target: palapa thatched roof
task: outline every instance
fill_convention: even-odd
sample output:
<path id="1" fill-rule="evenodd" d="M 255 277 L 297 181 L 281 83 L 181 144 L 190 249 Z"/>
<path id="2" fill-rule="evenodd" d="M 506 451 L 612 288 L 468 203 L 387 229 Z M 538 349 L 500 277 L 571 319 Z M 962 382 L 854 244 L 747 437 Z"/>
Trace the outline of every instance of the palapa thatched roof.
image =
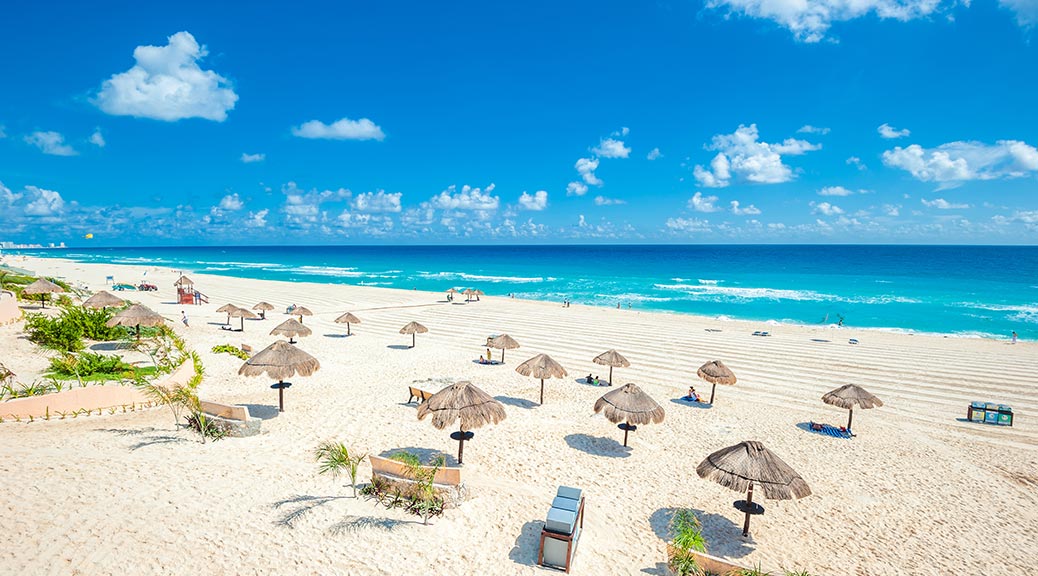
<path id="1" fill-rule="evenodd" d="M 408 334 L 425 333 L 429 330 L 424 326 L 418 323 L 419 322 L 412 321 L 400 329 L 399 333 L 404 334 Z"/>
<path id="2" fill-rule="evenodd" d="M 299 307 L 294 308 L 290 314 L 300 316 L 313 316 L 313 313 L 308 309 L 304 307 L 299 306 Z"/>
<path id="3" fill-rule="evenodd" d="M 140 304 L 134 304 L 115 315 L 105 324 L 109 327 L 122 326 L 155 326 L 162 325 L 166 320 L 163 316 Z"/>
<path id="4" fill-rule="evenodd" d="M 497 349 L 516 349 L 520 347 L 519 343 L 507 334 L 502 334 L 488 340 L 487 345 L 489 347 Z"/>
<path id="5" fill-rule="evenodd" d="M 594 363 L 601 365 L 617 367 L 630 367 L 630 362 L 618 352 L 614 348 L 601 354 L 593 359 Z"/>
<path id="6" fill-rule="evenodd" d="M 258 315 L 246 309 L 235 306 L 234 305 L 233 309 L 227 311 L 228 315 L 235 318 L 246 318 L 251 319 L 258 318 Z"/>
<path id="7" fill-rule="evenodd" d="M 877 397 L 858 386 L 854 384 L 847 384 L 836 389 L 824 395 L 822 399 L 825 403 L 847 409 L 852 409 L 856 406 L 868 409 L 883 406 L 883 402 Z"/>
<path id="8" fill-rule="evenodd" d="M 238 308 L 238 307 L 232 304 L 228 303 L 220 307 L 216 310 L 216 312 L 221 313 L 229 312 L 234 309 Z"/>
<path id="9" fill-rule="evenodd" d="M 700 367 L 697 372 L 699 377 L 712 384 L 734 385 L 737 381 L 735 374 L 719 360 L 708 362 Z"/>
<path id="10" fill-rule="evenodd" d="M 641 425 L 650 423 L 661 423 L 664 419 L 665 413 L 663 408 L 636 385 L 631 382 L 604 395 L 595 403 L 594 408 L 595 413 L 603 412 L 606 418 L 612 422 L 617 423 L 625 422 L 629 424 Z"/>
<path id="11" fill-rule="evenodd" d="M 485 294 L 482 290 L 478 289 L 474 289 L 471 293 L 472 295 L 479 296 L 485 295 Z"/>
<path id="12" fill-rule="evenodd" d="M 174 284 L 174 286 L 181 287 L 190 287 L 194 285 L 194 282 L 185 275 L 182 275 Z"/>
<path id="13" fill-rule="evenodd" d="M 100 291 L 95 294 L 83 302 L 82 306 L 88 308 L 100 309 L 110 307 L 123 306 L 124 300 L 106 291 Z"/>
<path id="14" fill-rule="evenodd" d="M 282 335 L 291 338 L 299 336 L 300 337 L 308 336 L 312 334 L 312 330 L 293 318 L 290 319 L 286 320 L 271 330 L 270 335 Z"/>
<path id="15" fill-rule="evenodd" d="M 445 291 L 447 293 L 451 294 L 458 293 L 458 291 L 457 289 L 452 287 Z"/>
<path id="16" fill-rule="evenodd" d="M 267 311 L 274 310 L 274 306 L 264 301 L 261 301 L 251 308 L 255 310 Z"/>
<path id="17" fill-rule="evenodd" d="M 460 430 L 470 430 L 488 424 L 496 424 L 506 417 L 504 406 L 488 394 L 468 381 L 461 381 L 446 387 L 433 395 L 418 407 L 417 415 L 420 420 L 431 414 L 433 424 L 438 430 L 451 427 L 460 420 Z"/>
<path id="18" fill-rule="evenodd" d="M 56 284 L 42 277 L 32 283 L 26 286 L 22 289 L 22 293 L 30 295 L 50 293 L 62 293 L 66 291 L 63 288 Z"/>
<path id="19" fill-rule="evenodd" d="M 239 370 L 239 375 L 252 376 L 260 376 L 265 374 L 274 379 L 283 380 L 298 374 L 305 377 L 314 374 L 320 367 L 319 361 L 314 357 L 293 345 L 283 341 L 279 340 L 253 356 L 244 363 Z"/>
<path id="20" fill-rule="evenodd" d="M 751 482 L 763 491 L 765 498 L 783 500 L 802 498 L 811 494 L 810 488 L 798 473 L 758 441 L 746 441 L 711 453 L 696 469 L 698 475 L 736 491 L 746 492 Z"/>
<path id="21" fill-rule="evenodd" d="M 561 365 L 546 354 L 538 354 L 516 367 L 516 371 L 522 375 L 539 379 L 562 378 L 567 376 L 567 372 Z"/>
<path id="22" fill-rule="evenodd" d="M 350 312 L 347 312 L 335 319 L 335 323 L 361 323 L 361 320 L 356 316 Z"/>

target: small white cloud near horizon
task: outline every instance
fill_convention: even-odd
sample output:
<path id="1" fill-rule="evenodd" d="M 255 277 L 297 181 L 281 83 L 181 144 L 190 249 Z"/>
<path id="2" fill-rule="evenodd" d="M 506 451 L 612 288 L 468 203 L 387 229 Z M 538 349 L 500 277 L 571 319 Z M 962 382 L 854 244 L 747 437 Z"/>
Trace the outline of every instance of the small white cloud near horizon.
<path id="1" fill-rule="evenodd" d="M 651 149 L 651 151 L 647 154 L 646 158 L 651 161 L 663 157 L 663 155 L 658 147 Z"/>
<path id="2" fill-rule="evenodd" d="M 600 140 L 599 145 L 592 149 L 593 153 L 602 158 L 628 158 L 632 148 L 626 146 L 623 141 L 611 138 Z"/>
<path id="3" fill-rule="evenodd" d="M 746 215 L 760 215 L 762 211 L 752 204 L 742 207 L 741 204 L 738 200 L 732 200 L 730 203 L 730 210 L 733 214 L 741 216 Z"/>
<path id="4" fill-rule="evenodd" d="M 682 217 L 677 218 L 668 218 L 664 225 L 670 230 L 676 232 L 709 232 L 711 228 L 709 221 L 696 218 L 687 219 Z"/>
<path id="5" fill-rule="evenodd" d="M 540 190 L 531 195 L 525 191 L 522 193 L 518 200 L 518 204 L 522 209 L 532 211 L 542 211 L 547 207 L 548 199 L 548 193 L 544 190 Z"/>
<path id="6" fill-rule="evenodd" d="M 228 211 L 236 211 L 243 208 L 244 204 L 237 193 L 225 195 L 221 200 L 219 204 L 220 209 Z"/>
<path id="7" fill-rule="evenodd" d="M 263 153 L 247 154 L 249 153 L 242 153 L 240 160 L 243 164 L 263 162 L 265 159 L 265 154 Z"/>
<path id="8" fill-rule="evenodd" d="M 818 202 L 820 203 L 811 202 L 809 205 L 813 208 L 812 213 L 828 216 L 840 215 L 844 214 L 844 210 L 838 206 L 831 204 L 828 202 Z"/>
<path id="9" fill-rule="evenodd" d="M 877 131 L 883 139 L 897 139 L 910 136 L 911 132 L 907 129 L 897 129 L 885 123 L 877 127 Z"/>
<path id="10" fill-rule="evenodd" d="M 720 209 L 713 204 L 718 201 L 718 196 L 703 196 L 702 193 L 697 191 L 689 200 L 687 204 L 688 208 L 692 209 L 698 212 L 710 213 L 719 211 Z"/>
<path id="11" fill-rule="evenodd" d="M 267 226 L 266 217 L 269 213 L 269 209 L 263 209 L 257 212 L 250 212 L 244 222 L 247 227 L 254 228 L 263 228 Z"/>
<path id="12" fill-rule="evenodd" d="M 106 114 L 140 117 L 166 121 L 175 121 L 188 118 L 200 118 L 221 122 L 225 120 L 228 112 L 234 108 L 238 98 L 228 80 L 211 70 L 202 70 L 198 64 L 208 53 L 205 46 L 200 46 L 190 32 L 182 31 L 168 37 L 166 46 L 138 46 L 133 53 L 136 64 L 126 72 L 115 74 L 104 83 L 93 102 Z"/>
<path id="13" fill-rule="evenodd" d="M 567 196 L 582 196 L 586 194 L 588 190 L 588 186 L 581 182 L 574 181 L 568 184 L 566 192 Z"/>
<path id="14" fill-rule="evenodd" d="M 318 120 L 311 120 L 291 129 L 292 134 L 298 137 L 309 139 L 354 140 L 372 140 L 381 141 L 385 139 L 385 135 L 381 128 L 368 118 L 362 118 L 358 120 L 354 120 L 347 118 L 343 118 L 330 124 L 326 124 Z"/>
<path id="15" fill-rule="evenodd" d="M 766 184 L 784 183 L 794 179 L 793 170 L 782 161 L 782 155 L 802 155 L 822 148 L 821 144 L 813 144 L 807 141 L 789 138 L 780 143 L 768 143 L 759 140 L 759 133 L 755 123 L 748 126 L 740 125 L 733 134 L 715 135 L 707 149 L 719 151 L 712 160 L 709 169 L 696 164 L 693 174 L 699 184 L 706 187 L 717 188 L 728 186 L 733 176 L 738 176 L 750 182 Z"/>
<path id="16" fill-rule="evenodd" d="M 821 188 L 817 193 L 820 196 L 837 196 L 842 197 L 851 196 L 857 194 L 867 194 L 869 190 L 860 189 L 855 191 L 839 185 L 835 186 L 829 186 Z"/>
<path id="17" fill-rule="evenodd" d="M 63 135 L 54 131 L 36 131 L 24 137 L 25 141 L 41 150 L 44 154 L 60 156 L 74 156 L 79 153 L 69 145 L 65 143 Z"/>
<path id="18" fill-rule="evenodd" d="M 95 128 L 95 130 L 89 138 L 89 142 L 94 145 L 102 148 L 106 146 L 106 142 L 99 128 Z"/>
<path id="19" fill-rule="evenodd" d="M 919 199 L 923 205 L 927 207 L 943 210 L 964 209 L 970 208 L 970 204 L 960 203 L 953 203 L 949 202 L 943 198 L 937 198 L 932 200 L 928 200 L 924 198 Z"/>
<path id="20" fill-rule="evenodd" d="M 897 205 L 885 204 L 883 206 L 883 211 L 886 216 L 892 217 L 896 217 L 900 215 L 900 210 L 901 206 Z"/>
<path id="21" fill-rule="evenodd" d="M 803 126 L 797 130 L 797 133 L 816 134 L 821 135 L 825 135 L 830 133 L 831 129 L 827 127 L 816 127 L 809 124 Z"/>
<path id="22" fill-rule="evenodd" d="M 351 205 L 354 210 L 365 213 L 397 213 L 401 212 L 401 204 L 402 192 L 388 193 L 383 190 L 378 190 L 375 192 L 366 192 L 358 194 L 352 200 Z"/>
<path id="23" fill-rule="evenodd" d="M 625 200 L 613 198 L 610 198 L 600 195 L 595 197 L 594 201 L 595 205 L 599 206 L 603 206 L 624 205 L 628 203 Z"/>
<path id="24" fill-rule="evenodd" d="M 452 210 L 494 211 L 499 207 L 500 199 L 490 194 L 496 186 L 492 183 L 483 190 L 465 184 L 458 192 L 456 186 L 452 185 L 429 200 L 430 206 L 437 209 Z"/>
<path id="25" fill-rule="evenodd" d="M 1038 148 L 1017 140 L 1001 140 L 992 145 L 971 141 L 960 141 L 944 144 L 928 150 L 916 144 L 904 148 L 898 147 L 884 152 L 882 156 L 884 164 L 907 171 L 920 182 L 938 182 L 938 189 L 953 188 L 967 181 L 1021 178 L 1038 172 Z"/>

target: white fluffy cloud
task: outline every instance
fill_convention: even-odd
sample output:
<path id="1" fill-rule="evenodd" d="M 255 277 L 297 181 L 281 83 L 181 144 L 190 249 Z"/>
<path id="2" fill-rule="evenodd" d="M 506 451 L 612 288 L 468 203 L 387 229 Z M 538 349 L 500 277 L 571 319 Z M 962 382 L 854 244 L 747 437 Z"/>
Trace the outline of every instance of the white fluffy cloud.
<path id="1" fill-rule="evenodd" d="M 742 207 L 739 201 L 733 199 L 730 203 L 730 209 L 733 214 L 742 216 L 743 215 L 760 215 L 762 211 L 752 204 Z"/>
<path id="2" fill-rule="evenodd" d="M 628 158 L 631 151 L 631 148 L 625 146 L 623 141 L 611 138 L 601 140 L 599 145 L 591 150 L 600 157 L 607 158 Z"/>
<path id="3" fill-rule="evenodd" d="M 840 215 L 844 214 L 844 210 L 838 206 L 831 204 L 828 202 L 818 202 L 820 203 L 811 202 L 810 204 L 813 208 L 812 213 L 828 216 Z"/>
<path id="4" fill-rule="evenodd" d="M 89 139 L 89 142 L 97 146 L 102 148 L 106 146 L 106 142 L 99 128 L 97 128 L 92 134 Z"/>
<path id="5" fill-rule="evenodd" d="M 353 200 L 351 205 L 354 210 L 367 213 L 397 213 L 401 212 L 401 201 L 402 193 L 398 192 L 392 193 L 388 193 L 383 190 L 379 190 L 375 192 L 367 192 L 356 195 Z"/>
<path id="6" fill-rule="evenodd" d="M 269 209 L 263 209 L 254 213 L 250 211 L 244 222 L 246 226 L 253 228 L 265 228 L 267 223 L 266 218 L 269 212 Z"/>
<path id="7" fill-rule="evenodd" d="M 966 209 L 970 207 L 969 204 L 959 203 L 953 203 L 949 202 L 943 198 L 938 198 L 931 200 L 924 199 L 920 200 L 924 206 L 943 210 L 962 209 Z"/>
<path id="8" fill-rule="evenodd" d="M 206 48 L 199 45 L 190 33 L 183 31 L 170 36 L 166 46 L 138 46 L 134 51 L 135 66 L 125 72 L 116 74 L 104 82 L 95 102 L 102 111 L 114 115 L 124 115 L 170 121 L 196 117 L 223 122 L 238 99 L 228 80 L 211 70 L 201 70 L 199 63 L 207 54 Z"/>
<path id="9" fill-rule="evenodd" d="M 822 145 L 818 145 L 802 140 L 789 138 L 780 143 L 774 144 L 760 141 L 756 123 L 749 126 L 740 125 L 734 133 L 714 136 L 708 149 L 719 151 L 712 161 L 709 169 L 697 165 L 694 169 L 694 176 L 701 185 L 707 187 L 726 187 L 735 175 L 751 182 L 773 184 L 791 181 L 794 177 L 792 169 L 783 163 L 781 155 L 800 155 L 820 149 Z"/>
<path id="10" fill-rule="evenodd" d="M 321 210 L 321 204 L 349 199 L 352 195 L 348 189 L 342 188 L 335 190 L 318 191 L 314 188 L 308 191 L 301 189 L 295 182 L 291 181 L 282 187 L 282 192 L 287 197 L 282 210 L 285 215 L 285 223 L 293 226 L 306 228 L 315 223 L 325 220 L 327 216 L 325 212 Z"/>
<path id="11" fill-rule="evenodd" d="M 536 211 L 542 211 L 547 207 L 548 197 L 547 191 L 541 190 L 534 193 L 535 194 L 530 194 L 525 191 L 523 192 L 518 201 L 520 207 L 525 210 Z"/>
<path id="12" fill-rule="evenodd" d="M 261 153 L 251 154 L 243 153 L 240 158 L 241 163 L 254 163 L 261 162 L 265 160 L 265 154 Z"/>
<path id="13" fill-rule="evenodd" d="M 824 187 L 818 191 L 818 195 L 823 196 L 850 196 L 856 193 L 842 186 L 827 186 L 829 187 Z"/>
<path id="14" fill-rule="evenodd" d="M 646 157 L 649 161 L 655 160 L 663 156 L 663 155 L 658 147 L 656 147 L 649 152 Z"/>
<path id="15" fill-rule="evenodd" d="M 61 213 L 65 207 L 65 202 L 58 192 L 39 188 L 35 186 L 26 186 L 25 190 L 31 200 L 26 205 L 24 209 L 24 213 L 29 216 L 46 217 L 54 216 Z"/>
<path id="16" fill-rule="evenodd" d="M 824 39 L 832 23 L 850 20 L 872 14 L 881 19 L 893 19 L 903 21 L 925 17 L 936 11 L 941 4 L 941 0 L 858 0 L 851 2 L 844 0 L 707 0 L 706 4 L 708 8 L 721 9 L 738 15 L 771 20 L 791 31 L 797 39 L 806 42 L 818 42 Z"/>
<path id="17" fill-rule="evenodd" d="M 582 196 L 586 194 L 588 190 L 588 186 L 581 182 L 570 182 L 567 186 L 567 196 Z"/>
<path id="18" fill-rule="evenodd" d="M 1038 171 L 1038 149 L 1020 141 L 1002 140 L 993 145 L 970 141 L 961 141 L 949 143 L 930 149 L 913 144 L 905 148 L 897 147 L 882 154 L 885 165 L 905 170 L 918 180 L 925 182 L 938 182 L 940 188 L 950 188 L 967 181 L 1023 177 Z"/>
<path id="19" fill-rule="evenodd" d="M 605 183 L 594 173 L 597 169 L 599 165 L 599 160 L 596 158 L 579 158 L 575 164 L 576 169 L 586 184 L 597 186 L 601 186 Z"/>
<path id="20" fill-rule="evenodd" d="M 64 136 L 57 132 L 51 131 L 37 131 L 32 133 L 24 138 L 26 142 L 38 148 L 44 153 L 49 155 L 66 156 L 73 156 L 79 153 L 64 142 Z"/>
<path id="21" fill-rule="evenodd" d="M 825 135 L 829 133 L 831 129 L 827 127 L 817 127 L 810 125 L 804 125 L 796 131 L 799 133 L 814 134 Z"/>
<path id="22" fill-rule="evenodd" d="M 668 218 L 665 224 L 668 229 L 675 232 L 705 232 L 710 231 L 709 221 L 695 218 L 689 219 L 678 217 L 680 218 Z"/>
<path id="23" fill-rule="evenodd" d="M 999 3 L 1002 7 L 1014 12 L 1018 25 L 1027 28 L 1038 25 L 1038 1 L 1032 0 L 999 0 Z"/>
<path id="24" fill-rule="evenodd" d="M 885 123 L 877 127 L 877 131 L 883 139 L 896 139 L 909 136 L 912 133 L 907 129 L 897 129 Z"/>
<path id="25" fill-rule="evenodd" d="M 381 128 L 368 118 L 362 118 L 358 120 L 352 120 L 348 118 L 343 118 L 329 125 L 317 120 L 311 120 L 291 129 L 294 136 L 310 139 L 353 140 L 375 140 L 380 141 L 384 140 L 385 135 Z"/>
<path id="26" fill-rule="evenodd" d="M 3 199 L 4 203 L 8 205 L 12 205 L 22 197 L 22 193 L 14 193 L 0 181 L 0 199 Z"/>
<path id="27" fill-rule="evenodd" d="M 687 204 L 689 208 L 699 212 L 709 213 L 712 212 L 716 212 L 721 209 L 715 206 L 715 204 L 718 200 L 718 196 L 705 196 L 700 192 L 697 191 L 689 200 Z"/>
<path id="28" fill-rule="evenodd" d="M 846 165 L 855 166 L 859 171 L 863 171 L 867 170 L 867 166 L 864 164 L 860 158 L 855 156 L 852 156 L 846 159 Z"/>
<path id="29" fill-rule="evenodd" d="M 464 185 L 459 192 L 454 185 L 443 191 L 439 195 L 432 197 L 429 201 L 430 206 L 436 209 L 451 210 L 495 211 L 499 206 L 499 197 L 491 196 L 491 192 L 495 189 L 495 184 L 490 184 L 484 191 L 479 188 Z"/>
<path id="30" fill-rule="evenodd" d="M 623 205 L 628 203 L 621 199 L 610 198 L 600 195 L 595 197 L 594 201 L 596 205 L 600 206 Z"/>
<path id="31" fill-rule="evenodd" d="M 222 198 L 219 204 L 219 208 L 222 210 L 231 211 L 236 211 L 243 208 L 244 204 L 237 193 L 226 195 Z"/>

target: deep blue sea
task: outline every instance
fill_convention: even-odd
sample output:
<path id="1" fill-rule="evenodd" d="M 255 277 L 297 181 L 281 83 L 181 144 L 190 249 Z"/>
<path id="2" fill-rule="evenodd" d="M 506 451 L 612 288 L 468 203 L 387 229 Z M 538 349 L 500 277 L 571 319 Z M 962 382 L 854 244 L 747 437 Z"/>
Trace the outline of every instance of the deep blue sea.
<path id="1" fill-rule="evenodd" d="M 26 254 L 67 258 L 87 262 L 107 262 L 276 280 L 299 280 L 439 291 L 477 286 L 492 296 L 514 293 L 515 297 L 592 305 L 678 312 L 729 318 L 814 325 L 837 324 L 842 318 L 844 326 L 1006 338 L 1015 330 L 1022 339 L 1038 339 L 1038 247 L 745 245 L 691 246 L 456 246 L 301 246 L 80 249 L 21 251 Z M 118 278 L 133 283 L 141 278 Z"/>

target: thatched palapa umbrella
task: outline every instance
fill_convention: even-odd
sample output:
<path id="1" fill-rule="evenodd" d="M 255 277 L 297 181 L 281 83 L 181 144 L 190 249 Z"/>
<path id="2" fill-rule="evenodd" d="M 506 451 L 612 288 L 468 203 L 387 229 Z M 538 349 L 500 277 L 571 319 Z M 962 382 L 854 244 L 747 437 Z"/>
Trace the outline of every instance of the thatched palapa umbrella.
<path id="1" fill-rule="evenodd" d="M 437 429 L 442 430 L 453 425 L 456 421 L 460 421 L 459 431 L 452 434 L 451 438 L 459 441 L 458 462 L 462 465 L 464 441 L 471 439 L 474 435 L 470 430 L 489 424 L 495 424 L 507 417 L 503 405 L 485 392 L 467 381 L 461 381 L 449 386 L 434 394 L 418 407 L 417 416 L 420 421 L 427 415 L 432 415 L 432 423 Z"/>
<path id="2" fill-rule="evenodd" d="M 351 331 L 350 326 L 353 323 L 361 323 L 361 320 L 356 316 L 350 312 L 347 312 L 335 319 L 335 322 L 340 324 L 345 323 L 347 326 L 347 336 L 351 335 Z"/>
<path id="3" fill-rule="evenodd" d="M 136 339 L 140 340 L 140 326 L 158 326 L 163 324 L 166 320 L 163 316 L 140 304 L 133 304 L 133 305 L 117 314 L 106 322 L 107 327 L 124 326 L 129 327 L 136 326 Z"/>
<path id="4" fill-rule="evenodd" d="M 266 320 L 265 315 L 266 311 L 274 310 L 274 306 L 264 301 L 261 301 L 251 308 L 253 311 L 259 311 L 259 315 L 262 320 Z"/>
<path id="5" fill-rule="evenodd" d="M 63 293 L 65 290 L 58 285 L 42 277 L 32 283 L 26 286 L 22 290 L 22 294 L 31 295 L 39 295 L 42 308 L 46 307 L 45 295 L 53 293 Z"/>
<path id="6" fill-rule="evenodd" d="M 883 402 L 877 397 L 858 386 L 853 384 L 847 384 L 824 395 L 822 399 L 825 403 L 842 408 L 848 409 L 849 413 L 846 429 L 850 433 L 853 414 L 853 410 L 856 405 L 864 409 L 868 409 L 883 406 Z"/>
<path id="7" fill-rule="evenodd" d="M 748 536 L 751 515 L 763 514 L 763 507 L 752 502 L 754 484 L 760 486 L 766 499 L 786 500 L 803 498 L 811 494 L 811 490 L 802 477 L 780 458 L 757 441 L 746 441 L 714 452 L 698 465 L 696 471 L 700 477 L 711 480 L 738 492 L 747 491 L 746 501 L 736 501 L 735 507 L 746 514 L 742 536 Z"/>
<path id="8" fill-rule="evenodd" d="M 257 315 L 250 311 L 239 307 L 235 307 L 228 312 L 229 317 L 236 317 L 241 318 L 241 326 L 240 330 L 243 331 L 244 327 L 244 318 L 254 319 L 258 317 Z"/>
<path id="9" fill-rule="evenodd" d="M 234 305 L 229 303 L 220 307 L 215 311 L 218 313 L 227 313 L 227 320 L 225 321 L 225 325 L 229 325 L 231 316 L 230 312 L 238 307 Z"/>
<path id="10" fill-rule="evenodd" d="M 289 344 L 295 344 L 293 337 L 305 337 L 312 334 L 312 330 L 293 318 L 289 318 L 270 331 L 270 335 L 281 335 L 289 337 Z"/>
<path id="11" fill-rule="evenodd" d="M 488 340 L 487 345 L 488 347 L 502 350 L 501 351 L 501 362 L 504 363 L 505 359 L 505 349 L 517 349 L 521 346 L 519 343 L 507 334 L 501 334 Z"/>
<path id="12" fill-rule="evenodd" d="M 566 370 L 549 356 L 545 354 L 539 354 L 516 367 L 516 371 L 522 375 L 540 379 L 540 404 L 543 404 L 544 384 L 544 380 L 550 378 L 563 378 L 567 376 Z"/>
<path id="13" fill-rule="evenodd" d="M 471 289 L 465 289 L 463 293 L 466 297 L 466 301 L 470 301 L 473 294 L 473 290 Z"/>
<path id="14" fill-rule="evenodd" d="M 609 375 L 609 384 L 612 385 L 613 367 L 629 367 L 630 363 L 627 359 L 614 349 L 611 349 L 601 354 L 593 359 L 594 363 L 611 367 L 610 368 Z"/>
<path id="15" fill-rule="evenodd" d="M 411 348 L 415 347 L 416 342 L 415 338 L 415 334 L 420 333 L 427 333 L 428 329 L 424 326 L 414 321 L 412 321 L 399 330 L 400 334 L 412 334 L 412 344 Z"/>
<path id="16" fill-rule="evenodd" d="M 83 302 L 82 306 L 86 308 L 99 309 L 107 309 L 107 307 L 115 307 L 124 305 L 124 300 L 104 290 L 98 292 Z"/>
<path id="17" fill-rule="evenodd" d="M 663 408 L 636 385 L 631 382 L 621 387 L 609 392 L 596 401 L 594 408 L 595 413 L 603 412 L 604 416 L 613 423 L 617 423 L 625 432 L 623 446 L 627 446 L 628 433 L 637 429 L 637 425 L 642 425 L 652 423 L 661 423 L 664 419 L 665 413 Z"/>
<path id="18" fill-rule="evenodd" d="M 313 316 L 313 313 L 308 309 L 304 307 L 296 307 L 291 314 L 299 316 L 299 322 L 302 323 L 303 321 L 303 316 Z"/>
<path id="19" fill-rule="evenodd" d="M 716 387 L 717 384 L 730 385 L 736 384 L 737 379 L 733 372 L 719 360 L 715 360 L 702 365 L 696 373 L 699 377 L 712 384 L 711 394 L 709 404 L 713 404 Z"/>
<path id="20" fill-rule="evenodd" d="M 284 412 L 283 392 L 285 388 L 290 387 L 292 383 L 283 381 L 295 375 L 306 377 L 310 376 L 320 368 L 319 361 L 308 353 L 288 343 L 278 340 L 246 361 L 239 370 L 239 375 L 252 376 L 259 376 L 264 374 L 279 381 L 271 387 L 279 389 L 279 412 Z"/>
<path id="21" fill-rule="evenodd" d="M 481 290 L 479 289 L 475 289 L 472 291 L 472 295 L 475 296 L 477 301 L 481 300 L 480 299 L 479 297 L 486 294 Z"/>

